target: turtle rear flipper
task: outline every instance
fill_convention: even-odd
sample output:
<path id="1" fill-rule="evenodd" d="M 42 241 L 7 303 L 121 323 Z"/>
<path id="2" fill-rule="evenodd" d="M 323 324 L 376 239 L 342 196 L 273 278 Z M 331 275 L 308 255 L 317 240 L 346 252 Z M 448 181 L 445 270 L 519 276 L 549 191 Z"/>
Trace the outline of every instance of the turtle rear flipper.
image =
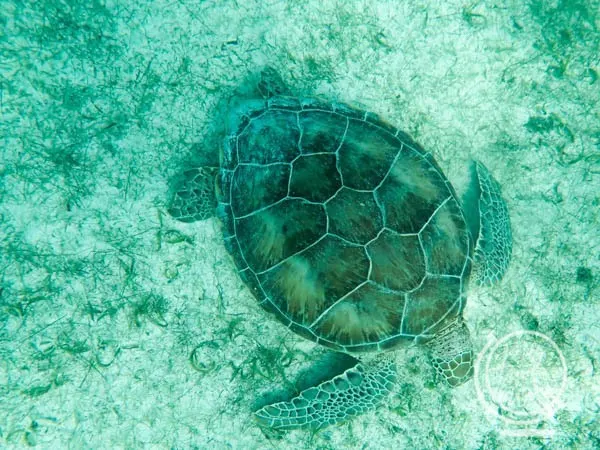
<path id="1" fill-rule="evenodd" d="M 492 284 L 500 280 L 508 267 L 512 250 L 512 237 L 510 220 L 507 207 L 501 193 L 499 184 L 493 177 L 484 165 L 473 161 L 471 186 L 465 199 L 465 210 L 472 235 L 476 239 L 473 257 L 474 261 L 472 275 L 478 284 Z"/>
<path id="2" fill-rule="evenodd" d="M 168 209 L 169 214 L 179 221 L 186 222 L 192 222 L 200 220 L 204 220 L 214 216 L 217 202 L 215 192 L 215 178 L 218 171 L 217 167 L 204 166 L 185 171 L 177 182 L 175 188 L 171 203 Z"/>
<path id="3" fill-rule="evenodd" d="M 260 424 L 267 427 L 281 430 L 305 427 L 316 430 L 332 424 L 339 423 L 375 408 L 384 400 L 394 387 L 397 375 L 393 359 L 386 355 L 378 357 L 367 363 L 360 363 L 337 376 L 316 386 L 305 390 L 296 397 L 289 401 L 276 403 L 264 407 L 256 411 L 255 415 Z"/>
<path id="4" fill-rule="evenodd" d="M 469 330 L 460 316 L 446 327 L 436 334 L 434 338 L 426 344 L 430 352 L 431 362 L 437 372 L 446 383 L 453 387 L 459 386 L 470 379 L 473 373 L 473 350 Z"/>

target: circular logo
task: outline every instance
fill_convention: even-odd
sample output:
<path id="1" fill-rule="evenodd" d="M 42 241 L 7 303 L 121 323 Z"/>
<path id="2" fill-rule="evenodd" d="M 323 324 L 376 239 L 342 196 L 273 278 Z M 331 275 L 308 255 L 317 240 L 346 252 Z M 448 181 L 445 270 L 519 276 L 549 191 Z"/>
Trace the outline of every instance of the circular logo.
<path id="1" fill-rule="evenodd" d="M 480 402 L 488 412 L 510 425 L 522 427 L 534 427 L 545 421 L 552 421 L 555 413 L 559 408 L 566 385 L 567 377 L 566 359 L 554 341 L 542 333 L 524 330 L 511 333 L 498 340 L 490 340 L 479 355 L 475 364 L 475 385 Z M 537 429 L 527 430 L 535 434 L 548 434 L 548 431 Z"/>

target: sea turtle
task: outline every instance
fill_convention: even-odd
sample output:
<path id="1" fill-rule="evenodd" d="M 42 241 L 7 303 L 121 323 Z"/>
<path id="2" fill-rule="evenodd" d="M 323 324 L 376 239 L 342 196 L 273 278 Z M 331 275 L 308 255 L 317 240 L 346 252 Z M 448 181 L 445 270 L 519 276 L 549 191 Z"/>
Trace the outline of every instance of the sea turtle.
<path id="1" fill-rule="evenodd" d="M 359 364 L 287 401 L 265 406 L 254 413 L 261 424 L 278 429 L 306 426 L 317 428 L 341 421 L 375 407 L 392 389 L 397 378 L 392 350 L 411 344 L 425 344 L 438 375 L 453 387 L 471 378 L 474 357 L 469 332 L 462 318 L 467 283 L 471 277 L 481 284 L 499 281 L 508 266 L 512 245 L 509 216 L 497 182 L 479 161 L 472 164 L 471 184 L 462 202 L 431 154 L 403 132 L 386 123 L 376 115 L 341 103 L 291 95 L 275 71 L 263 70 L 257 98 L 238 99 L 230 109 L 226 122 L 227 130 L 218 166 L 208 164 L 187 171 L 177 188 L 169 211 L 175 218 L 187 222 L 208 218 L 216 212 L 223 224 L 224 242 L 240 275 L 262 307 L 297 334 L 332 349 L 359 357 Z"/>

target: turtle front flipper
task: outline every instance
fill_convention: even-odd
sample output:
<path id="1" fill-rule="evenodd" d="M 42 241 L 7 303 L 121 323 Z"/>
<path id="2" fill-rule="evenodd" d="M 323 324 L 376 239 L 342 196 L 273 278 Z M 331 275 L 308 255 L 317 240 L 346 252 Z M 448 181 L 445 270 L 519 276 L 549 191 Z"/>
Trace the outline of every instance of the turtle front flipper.
<path id="1" fill-rule="evenodd" d="M 473 235 L 476 240 L 473 258 L 474 262 L 472 274 L 475 280 L 480 284 L 491 284 L 500 280 L 508 267 L 512 250 L 512 237 L 510 220 L 506 203 L 502 197 L 499 184 L 493 177 L 484 165 L 478 162 L 473 162 L 473 168 L 472 185 L 469 190 L 476 203 L 471 205 L 465 204 L 467 215 L 471 215 L 471 220 L 468 220 Z"/>
<path id="2" fill-rule="evenodd" d="M 290 401 L 276 403 L 264 407 L 256 411 L 255 415 L 260 424 L 267 427 L 281 430 L 305 427 L 316 430 L 346 420 L 375 408 L 390 393 L 394 386 L 397 378 L 395 364 L 392 358 L 386 355 L 374 358 L 370 363 L 360 363 L 337 376 L 316 386 L 305 390 Z"/>
<path id="3" fill-rule="evenodd" d="M 446 383 L 453 387 L 459 386 L 470 379 L 473 374 L 473 350 L 469 330 L 461 317 L 458 317 L 443 329 L 430 341 L 426 345 L 430 352 L 431 362 L 436 371 Z"/>
<path id="4" fill-rule="evenodd" d="M 184 172 L 179 180 L 175 184 L 175 191 L 168 209 L 169 214 L 179 221 L 186 222 L 192 222 L 207 219 L 214 216 L 217 202 L 215 192 L 215 178 L 218 171 L 218 167 L 202 166 L 197 168 L 188 170 Z"/>

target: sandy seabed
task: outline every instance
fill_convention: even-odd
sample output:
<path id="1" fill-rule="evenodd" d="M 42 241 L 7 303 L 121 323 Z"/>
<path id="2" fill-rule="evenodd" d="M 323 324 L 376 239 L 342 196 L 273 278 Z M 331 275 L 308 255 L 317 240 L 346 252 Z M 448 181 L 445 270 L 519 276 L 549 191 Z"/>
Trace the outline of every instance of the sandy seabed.
<path id="1" fill-rule="evenodd" d="M 338 1 L 20 1 L 0 0 L 0 436 L 1 447 L 78 448 L 485 449 L 600 448 L 600 112 L 599 1 L 460 2 Z M 421 351 L 412 348 L 400 359 L 398 388 L 378 410 L 316 433 L 301 429 L 278 436 L 265 435 L 251 418 L 258 397 L 277 386 L 291 387 L 297 370 L 323 351 L 297 337 L 263 313 L 238 277 L 222 244 L 217 219 L 185 225 L 167 215 L 171 179 L 201 151 L 217 151 L 218 139 L 211 134 L 221 104 L 250 75 L 267 65 L 277 69 L 295 92 L 346 102 L 377 113 L 410 134 L 434 155 L 460 192 L 470 158 L 482 161 L 500 182 L 511 214 L 514 239 L 513 259 L 507 275 L 498 286 L 471 289 L 465 315 L 482 360 L 475 380 L 453 390 L 438 385 Z"/>

